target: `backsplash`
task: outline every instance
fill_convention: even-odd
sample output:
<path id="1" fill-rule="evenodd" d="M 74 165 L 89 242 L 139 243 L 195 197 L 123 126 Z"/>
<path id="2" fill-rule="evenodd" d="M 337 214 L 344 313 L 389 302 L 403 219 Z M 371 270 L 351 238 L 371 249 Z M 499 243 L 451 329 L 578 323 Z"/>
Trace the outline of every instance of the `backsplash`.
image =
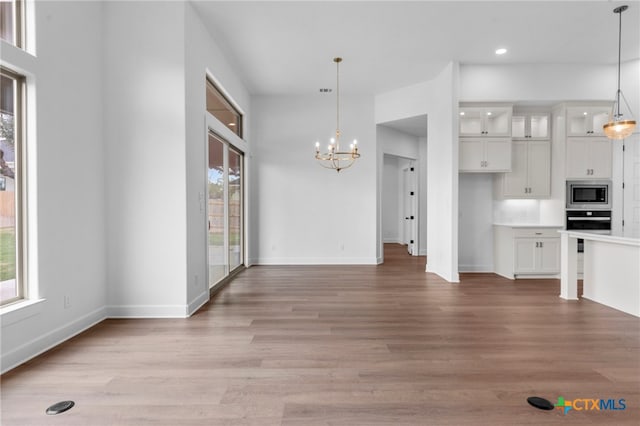
<path id="1" fill-rule="evenodd" d="M 509 199 L 507 200 L 494 200 L 493 207 L 493 219 L 494 223 L 513 223 L 538 224 L 540 221 L 540 200 L 529 200 Z"/>

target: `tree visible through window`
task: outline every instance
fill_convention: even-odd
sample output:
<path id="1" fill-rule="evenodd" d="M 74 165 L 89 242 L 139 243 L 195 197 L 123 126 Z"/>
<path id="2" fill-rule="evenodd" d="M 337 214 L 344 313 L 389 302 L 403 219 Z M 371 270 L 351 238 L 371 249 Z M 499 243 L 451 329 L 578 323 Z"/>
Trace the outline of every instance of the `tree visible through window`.
<path id="1" fill-rule="evenodd" d="M 21 279 L 21 249 L 22 243 L 21 234 L 22 188 L 21 151 L 22 153 L 21 126 L 22 119 L 21 113 L 23 78 L 8 70 L 0 67 L 0 300 L 1 304 L 9 303 L 24 297 Z"/>

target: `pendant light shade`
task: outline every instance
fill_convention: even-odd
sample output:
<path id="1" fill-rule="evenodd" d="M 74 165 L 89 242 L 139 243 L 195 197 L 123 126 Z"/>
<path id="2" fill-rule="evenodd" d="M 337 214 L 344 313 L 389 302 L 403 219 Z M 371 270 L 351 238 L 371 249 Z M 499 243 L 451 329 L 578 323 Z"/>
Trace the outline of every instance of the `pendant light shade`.
<path id="1" fill-rule="evenodd" d="M 617 90 L 615 100 L 607 123 L 603 126 L 603 130 L 607 138 L 617 140 L 624 139 L 630 136 L 633 132 L 636 126 L 636 122 L 633 118 L 630 108 L 620 88 L 621 49 L 621 20 L 622 12 L 628 9 L 627 4 L 614 9 L 613 12 L 619 15 L 618 65 L 617 84 Z M 621 110 L 621 102 L 624 102 L 626 109 L 629 113 L 626 118 Z"/>
<path id="2" fill-rule="evenodd" d="M 633 132 L 636 126 L 636 120 L 620 120 L 618 121 L 610 121 L 603 126 L 604 134 L 610 139 L 619 140 L 628 138 Z"/>

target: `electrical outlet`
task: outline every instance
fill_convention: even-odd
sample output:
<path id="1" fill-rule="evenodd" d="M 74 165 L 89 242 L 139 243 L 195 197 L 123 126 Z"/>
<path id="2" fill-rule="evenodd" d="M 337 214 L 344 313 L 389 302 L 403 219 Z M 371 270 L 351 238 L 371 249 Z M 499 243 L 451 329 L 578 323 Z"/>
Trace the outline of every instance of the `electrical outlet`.
<path id="1" fill-rule="evenodd" d="M 66 309 L 70 308 L 71 304 L 70 296 L 69 295 L 65 295 L 64 298 L 64 309 Z"/>

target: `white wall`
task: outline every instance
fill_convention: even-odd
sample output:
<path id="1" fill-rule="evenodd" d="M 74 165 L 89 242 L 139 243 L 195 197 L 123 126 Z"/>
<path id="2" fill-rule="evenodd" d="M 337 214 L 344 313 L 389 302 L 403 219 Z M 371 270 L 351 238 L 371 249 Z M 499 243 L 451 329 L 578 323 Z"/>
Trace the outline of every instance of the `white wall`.
<path id="1" fill-rule="evenodd" d="M 405 158 L 416 159 L 418 158 L 418 137 L 404 133 L 384 125 L 379 125 L 376 127 L 377 131 L 377 141 L 382 144 L 383 153 Z"/>
<path id="2" fill-rule="evenodd" d="M 521 64 L 519 65 L 460 65 L 460 101 L 464 102 L 477 101 L 502 101 L 506 102 L 523 101 L 561 102 L 569 100 L 603 100 L 612 99 L 616 90 L 615 65 L 561 64 Z"/>
<path id="3" fill-rule="evenodd" d="M 309 96 L 261 96 L 252 98 L 252 145 L 254 185 L 250 201 L 256 214 L 259 233 L 256 243 L 258 248 L 255 264 L 376 264 L 377 207 L 377 149 L 373 98 L 366 96 L 341 96 L 341 130 L 345 143 L 356 137 L 362 156 L 352 168 L 337 172 L 322 168 L 314 158 L 315 142 L 320 141 L 324 147 L 335 130 L 335 98 L 320 94 Z"/>
<path id="4" fill-rule="evenodd" d="M 640 238 L 640 127 L 636 127 L 633 135 L 625 140 L 625 152 L 623 157 L 622 146 L 622 141 L 612 141 L 613 147 L 613 204 L 612 227 L 614 231 L 622 232 L 622 212 L 624 208 L 625 234 Z M 623 63 L 621 67 L 621 89 L 628 102 L 634 118 L 638 124 L 640 120 L 640 60 Z M 624 196 L 621 183 L 623 179 L 623 168 L 625 185 Z M 609 96 L 613 99 L 613 95 Z M 623 114 L 625 109 L 623 106 Z"/>
<path id="5" fill-rule="evenodd" d="M 104 7 L 105 33 L 105 134 L 106 146 L 105 153 L 107 180 L 106 191 L 107 205 L 108 265 L 107 276 L 109 316 L 187 316 L 186 272 L 185 91 L 185 3 L 178 2 L 105 2 Z"/>
<path id="6" fill-rule="evenodd" d="M 417 190 L 420 195 L 418 209 L 418 255 L 425 256 L 427 255 L 427 245 L 428 241 L 427 234 L 427 225 L 428 219 L 426 214 L 422 214 L 419 212 L 427 212 L 427 200 L 428 198 L 426 193 L 427 181 L 427 167 L 428 163 L 427 150 L 427 137 L 421 137 L 418 141 L 419 154 L 418 161 L 418 186 Z"/>
<path id="7" fill-rule="evenodd" d="M 402 243 L 402 230 L 400 226 L 401 216 L 398 200 L 399 189 L 401 184 L 400 177 L 399 158 L 394 156 L 385 155 L 384 159 L 382 201 L 382 235 L 384 243 Z"/>
<path id="8" fill-rule="evenodd" d="M 427 269 L 452 282 L 458 282 L 458 166 L 457 110 L 458 106 L 458 65 L 453 63 L 446 66 L 440 74 L 433 80 L 381 94 L 376 97 L 376 108 L 375 117 L 376 123 L 380 123 L 427 114 L 428 118 L 428 133 L 426 147 L 426 155 L 420 155 L 422 160 L 426 157 L 427 165 L 419 164 L 420 170 L 426 169 L 426 179 L 421 173 L 419 186 L 427 185 Z M 424 221 L 422 212 L 419 224 Z"/>
<path id="9" fill-rule="evenodd" d="M 44 298 L 44 302 L 16 311 L 2 314 L 1 347 L 1 368 L 3 372 L 68 338 L 105 317 L 106 291 L 106 255 L 103 145 L 102 64 L 102 4 L 94 2 L 36 2 L 37 33 L 37 57 L 28 57 L 3 45 L 2 60 L 5 65 L 31 71 L 28 84 L 30 108 L 35 107 L 35 114 L 28 117 L 35 126 L 28 139 L 30 176 L 29 189 L 30 211 L 33 215 L 29 233 L 32 252 L 29 257 L 31 287 L 35 288 L 30 296 Z M 70 307 L 64 309 L 64 296 L 70 297 Z"/>
<path id="10" fill-rule="evenodd" d="M 185 52 L 186 127 L 186 168 L 187 250 L 187 298 L 190 314 L 204 301 L 209 299 L 206 248 L 207 243 L 206 220 L 206 206 L 201 197 L 205 200 L 208 196 L 206 168 L 208 167 L 207 160 L 206 92 L 205 79 L 208 72 L 236 105 L 244 113 L 244 139 L 249 140 L 251 115 L 249 105 L 249 95 L 246 89 L 199 18 L 191 3 L 186 3 L 185 18 L 185 42 L 188 47 Z M 210 115 L 209 119 L 217 133 L 234 143 L 245 152 L 245 168 L 249 169 L 250 158 L 249 145 L 240 140 L 229 129 Z M 245 234 L 253 237 L 255 233 L 251 227 Z M 249 215 L 253 211 L 247 202 Z M 245 173 L 245 179 L 250 178 L 250 173 Z"/>
<path id="11" fill-rule="evenodd" d="M 491 201 L 493 197 L 492 184 L 493 174 L 479 173 L 460 173 L 459 178 L 459 271 L 464 272 L 493 272 L 493 208 Z"/>

